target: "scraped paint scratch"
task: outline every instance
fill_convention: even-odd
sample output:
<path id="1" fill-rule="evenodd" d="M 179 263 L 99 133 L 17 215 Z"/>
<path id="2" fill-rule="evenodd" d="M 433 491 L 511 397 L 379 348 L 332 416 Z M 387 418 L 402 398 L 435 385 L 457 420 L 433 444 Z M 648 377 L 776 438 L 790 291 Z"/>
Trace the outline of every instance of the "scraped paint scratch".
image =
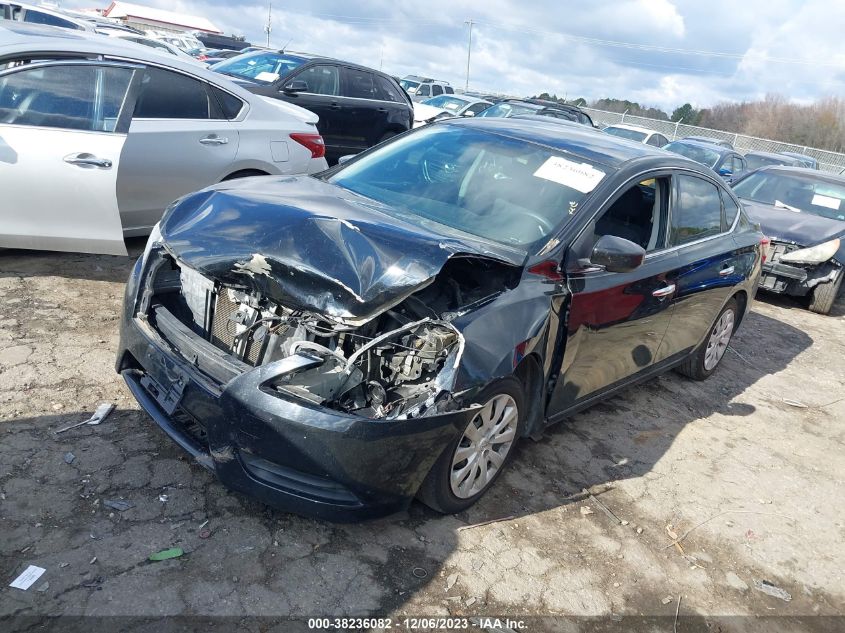
<path id="1" fill-rule="evenodd" d="M 237 262 L 235 265 L 235 272 L 242 273 L 254 278 L 255 274 L 269 276 L 271 269 L 270 265 L 264 256 L 259 254 L 253 254 L 251 259 L 246 262 Z"/>

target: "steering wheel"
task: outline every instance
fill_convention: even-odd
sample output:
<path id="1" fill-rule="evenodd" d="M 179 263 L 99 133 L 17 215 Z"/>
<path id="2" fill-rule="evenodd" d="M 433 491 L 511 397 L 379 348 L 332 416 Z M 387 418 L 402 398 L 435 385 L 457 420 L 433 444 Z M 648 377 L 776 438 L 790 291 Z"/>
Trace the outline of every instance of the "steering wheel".
<path id="1" fill-rule="evenodd" d="M 536 237 L 543 237 L 552 233 L 555 227 L 548 219 L 544 217 L 529 211 L 523 211 L 521 214 L 525 224 L 530 224 L 537 227 L 538 233 Z"/>

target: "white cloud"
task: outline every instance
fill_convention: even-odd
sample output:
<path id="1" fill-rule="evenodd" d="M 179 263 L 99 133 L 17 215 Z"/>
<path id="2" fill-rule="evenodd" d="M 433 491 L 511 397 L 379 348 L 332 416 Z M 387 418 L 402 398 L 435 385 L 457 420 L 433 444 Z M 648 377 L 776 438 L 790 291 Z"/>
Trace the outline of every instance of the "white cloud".
<path id="1" fill-rule="evenodd" d="M 669 110 L 686 101 L 702 107 L 718 101 L 756 99 L 771 91 L 802 101 L 845 92 L 845 53 L 841 47 L 841 33 L 845 18 L 845 4 L 821 0 L 599 0 L 588 2 L 492 0 L 429 0 L 413 3 L 378 0 L 350 3 L 344 0 L 289 0 L 274 7 L 272 43 L 278 47 L 290 40 L 290 48 L 346 59 L 397 74 L 419 73 L 442 78 L 462 87 L 465 79 L 467 18 L 475 20 L 471 85 L 482 90 L 526 94 L 545 92 L 590 98 L 608 97 L 625 98 Z M 153 6 L 206 16 L 230 33 L 244 34 L 252 42 L 263 44 L 268 5 L 257 1 L 137 0 Z M 91 6 L 91 0 L 66 0 L 64 6 Z M 800 60 L 806 63 L 777 62 L 771 58 Z M 724 55 L 705 55 L 702 50 Z"/>

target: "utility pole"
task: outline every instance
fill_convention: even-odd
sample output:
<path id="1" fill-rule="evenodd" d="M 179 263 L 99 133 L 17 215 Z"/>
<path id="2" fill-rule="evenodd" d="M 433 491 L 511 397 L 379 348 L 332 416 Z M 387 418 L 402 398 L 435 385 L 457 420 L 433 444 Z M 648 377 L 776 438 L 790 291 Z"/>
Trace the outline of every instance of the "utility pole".
<path id="1" fill-rule="evenodd" d="M 267 35 L 267 44 L 266 44 L 269 49 L 270 45 L 270 36 L 272 28 L 271 26 L 272 10 L 272 2 L 270 2 L 268 10 L 268 16 L 267 23 L 264 29 Z"/>
<path id="2" fill-rule="evenodd" d="M 474 22 L 471 18 L 464 23 L 469 25 L 469 37 L 468 41 L 467 62 L 466 74 L 465 91 L 468 91 L 469 87 L 470 65 L 471 56 L 472 38 L 472 33 Z"/>

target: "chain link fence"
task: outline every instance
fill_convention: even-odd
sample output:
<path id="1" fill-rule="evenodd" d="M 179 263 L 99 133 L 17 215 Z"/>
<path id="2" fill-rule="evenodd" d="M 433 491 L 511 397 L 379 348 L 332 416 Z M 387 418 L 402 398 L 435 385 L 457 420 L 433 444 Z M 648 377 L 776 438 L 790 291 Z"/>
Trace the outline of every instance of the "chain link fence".
<path id="1" fill-rule="evenodd" d="M 609 125 L 621 123 L 637 126 L 660 132 L 672 140 L 683 138 L 689 136 L 699 136 L 728 141 L 741 153 L 752 151 L 779 152 L 795 152 L 810 156 L 818 161 L 821 170 L 838 173 L 845 169 L 845 154 L 745 135 L 667 121 L 582 107 L 591 117 L 595 123 L 603 123 Z"/>

